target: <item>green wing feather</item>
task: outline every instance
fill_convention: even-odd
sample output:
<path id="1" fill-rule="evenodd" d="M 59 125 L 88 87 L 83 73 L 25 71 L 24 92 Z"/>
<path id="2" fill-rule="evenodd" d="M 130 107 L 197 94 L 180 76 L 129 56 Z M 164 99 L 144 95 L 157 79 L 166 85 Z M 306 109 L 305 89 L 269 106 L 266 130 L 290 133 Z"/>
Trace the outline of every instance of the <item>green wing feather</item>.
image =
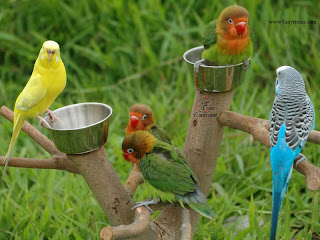
<path id="1" fill-rule="evenodd" d="M 171 141 L 165 130 L 158 125 L 153 125 L 149 131 L 151 134 L 159 140 L 161 141 L 169 144 L 172 145 L 174 152 L 175 150 L 178 156 L 174 159 L 184 159 L 185 166 L 191 171 L 193 179 L 194 179 L 197 185 L 199 185 L 199 182 L 195 175 L 192 172 L 192 171 L 187 164 L 187 163 L 185 160 L 186 159 L 184 154 L 177 148 L 173 146 Z M 170 156 L 167 156 L 167 158 L 170 158 Z M 156 147 L 155 149 L 157 149 Z"/>
<path id="2" fill-rule="evenodd" d="M 206 199 L 197 186 L 198 180 L 186 162 L 183 153 L 170 144 L 161 141 L 157 141 L 154 146 L 152 152 L 147 154 L 139 163 L 139 167 L 149 189 L 154 198 L 159 198 L 163 201 L 168 201 L 170 202 L 177 201 L 184 207 L 183 203 L 187 203 L 192 208 L 204 216 L 210 218 L 217 216 L 210 207 L 206 203 Z"/>
<path id="3" fill-rule="evenodd" d="M 166 143 L 158 141 L 155 146 L 152 152 L 146 155 L 140 162 L 139 167 L 145 179 L 154 187 L 162 191 L 166 192 L 170 192 L 176 194 L 183 195 L 187 193 L 195 191 L 196 179 L 192 171 L 186 163 L 184 158 L 181 157 L 173 146 Z"/>
<path id="4" fill-rule="evenodd" d="M 169 144 L 172 144 L 170 139 L 165 130 L 158 125 L 154 125 L 150 128 L 149 132 L 155 137 L 161 141 L 165 142 Z"/>
<path id="5" fill-rule="evenodd" d="M 216 32 L 217 20 L 218 22 L 217 18 L 216 20 L 211 21 L 207 26 L 204 33 L 203 42 L 204 48 L 207 49 L 211 46 L 215 44 L 217 40 Z"/>

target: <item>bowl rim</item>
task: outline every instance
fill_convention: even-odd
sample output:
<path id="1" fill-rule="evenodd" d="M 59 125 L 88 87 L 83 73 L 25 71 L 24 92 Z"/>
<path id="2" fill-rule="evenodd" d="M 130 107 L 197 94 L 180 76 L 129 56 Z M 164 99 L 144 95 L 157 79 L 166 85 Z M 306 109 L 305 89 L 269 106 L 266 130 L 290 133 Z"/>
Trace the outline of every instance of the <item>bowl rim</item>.
<path id="1" fill-rule="evenodd" d="M 231 67 L 243 65 L 244 62 L 240 62 L 242 63 L 239 63 L 231 65 L 209 65 L 201 64 L 200 67 L 207 68 L 229 68 Z M 191 52 L 201 49 L 204 49 L 204 46 L 197 46 L 199 47 L 195 47 L 188 50 L 183 54 L 183 59 L 190 64 L 194 65 L 194 62 L 189 61 L 186 57 L 186 55 L 190 53 Z M 245 60 L 249 60 L 252 58 L 250 57 L 247 59 Z"/>
<path id="2" fill-rule="evenodd" d="M 49 128 L 45 126 L 45 128 L 50 129 L 48 130 L 59 131 L 74 131 L 83 129 L 97 125 L 103 122 L 108 119 L 112 115 L 113 111 L 111 107 L 108 105 L 103 103 L 93 102 L 85 102 L 83 103 L 71 104 L 54 110 L 53 112 L 60 111 L 64 109 L 69 108 L 74 106 L 89 105 L 87 104 L 94 105 L 98 105 L 106 107 L 110 112 L 107 117 L 106 117 L 99 121 L 93 124 L 85 126 L 86 127 L 81 127 L 73 129 L 61 129 Z M 47 118 L 47 116 L 44 117 Z"/>

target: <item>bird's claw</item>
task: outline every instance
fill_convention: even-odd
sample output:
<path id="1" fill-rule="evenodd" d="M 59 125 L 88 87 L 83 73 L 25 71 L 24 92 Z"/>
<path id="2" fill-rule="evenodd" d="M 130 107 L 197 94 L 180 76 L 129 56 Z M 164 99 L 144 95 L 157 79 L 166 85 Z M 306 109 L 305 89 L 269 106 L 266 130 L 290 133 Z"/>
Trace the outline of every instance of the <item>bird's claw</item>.
<path id="1" fill-rule="evenodd" d="M 200 65 L 204 62 L 205 62 L 205 59 L 203 59 L 196 61 L 194 64 L 194 73 L 197 78 L 198 74 L 198 73 Z"/>
<path id="2" fill-rule="evenodd" d="M 154 199 L 149 201 L 137 202 L 136 205 L 131 209 L 133 210 L 140 207 L 144 207 L 148 209 L 150 212 L 152 216 L 154 212 L 149 206 L 151 204 L 157 204 L 158 202 L 158 200 L 154 200 Z"/>
<path id="3" fill-rule="evenodd" d="M 58 118 L 54 113 L 54 112 L 48 109 L 46 115 L 48 115 L 50 117 L 50 121 L 53 122 L 54 120 L 58 121 L 59 119 Z"/>
<path id="4" fill-rule="evenodd" d="M 302 154 L 301 153 L 296 157 L 297 161 L 296 159 L 296 165 L 295 163 L 296 167 L 303 161 L 307 161 L 308 162 L 307 158 Z"/>
<path id="5" fill-rule="evenodd" d="M 249 65 L 249 59 L 246 59 L 243 63 L 245 67 L 244 67 L 246 71 L 248 69 Z"/>
<path id="6" fill-rule="evenodd" d="M 40 116 L 38 116 L 39 121 L 40 119 L 40 123 L 43 127 L 44 124 L 47 128 L 51 128 L 51 127 L 47 121 L 43 118 Z"/>

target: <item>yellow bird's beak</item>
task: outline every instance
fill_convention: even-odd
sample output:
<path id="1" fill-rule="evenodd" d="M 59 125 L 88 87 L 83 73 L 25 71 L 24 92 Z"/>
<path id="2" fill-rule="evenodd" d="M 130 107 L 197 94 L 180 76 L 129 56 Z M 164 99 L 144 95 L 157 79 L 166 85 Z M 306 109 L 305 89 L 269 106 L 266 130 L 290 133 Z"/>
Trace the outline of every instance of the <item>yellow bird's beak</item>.
<path id="1" fill-rule="evenodd" d="M 50 62 L 52 59 L 55 53 L 55 50 L 47 50 L 48 61 Z"/>

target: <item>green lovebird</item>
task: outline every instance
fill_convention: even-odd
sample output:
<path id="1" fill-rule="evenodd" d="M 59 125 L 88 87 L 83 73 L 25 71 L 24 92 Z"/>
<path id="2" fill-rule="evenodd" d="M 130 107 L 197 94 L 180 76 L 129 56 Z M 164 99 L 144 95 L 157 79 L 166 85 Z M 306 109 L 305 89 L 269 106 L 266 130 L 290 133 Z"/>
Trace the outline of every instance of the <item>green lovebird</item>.
<path id="1" fill-rule="evenodd" d="M 148 131 L 154 136 L 160 140 L 166 142 L 170 144 L 172 144 L 170 139 L 164 129 L 162 128 L 158 125 L 156 123 L 155 117 L 151 108 L 148 106 L 144 104 L 135 104 L 130 108 L 130 112 L 129 114 L 130 118 L 126 128 L 126 135 L 130 135 L 129 134 L 138 130 L 144 130 Z"/>
<path id="2" fill-rule="evenodd" d="M 165 142 L 159 140 L 147 131 L 138 130 L 125 137 L 122 144 L 123 157 L 128 161 L 137 164 L 143 176 L 148 189 L 155 200 L 138 203 L 135 208 L 142 206 L 148 207 L 149 204 L 155 204 L 160 200 L 164 202 L 179 202 L 183 208 L 185 203 L 189 205 L 190 207 L 204 216 L 211 219 L 216 216 L 212 209 L 207 205 L 205 196 L 200 191 L 198 187 L 199 183 L 197 178 L 188 165 L 185 160 L 185 156 L 173 146 Z"/>
<path id="3" fill-rule="evenodd" d="M 196 74 L 199 67 L 205 60 L 209 61 L 209 65 L 230 65 L 240 63 L 252 56 L 253 50 L 250 34 L 250 30 L 248 25 L 249 15 L 248 11 L 243 7 L 237 5 L 233 5 L 226 8 L 222 11 L 218 19 L 211 21 L 208 25 L 205 31 L 203 40 L 204 48 L 202 55 L 203 59 L 196 62 L 195 65 Z M 248 65 L 247 60 L 244 64 Z"/>

